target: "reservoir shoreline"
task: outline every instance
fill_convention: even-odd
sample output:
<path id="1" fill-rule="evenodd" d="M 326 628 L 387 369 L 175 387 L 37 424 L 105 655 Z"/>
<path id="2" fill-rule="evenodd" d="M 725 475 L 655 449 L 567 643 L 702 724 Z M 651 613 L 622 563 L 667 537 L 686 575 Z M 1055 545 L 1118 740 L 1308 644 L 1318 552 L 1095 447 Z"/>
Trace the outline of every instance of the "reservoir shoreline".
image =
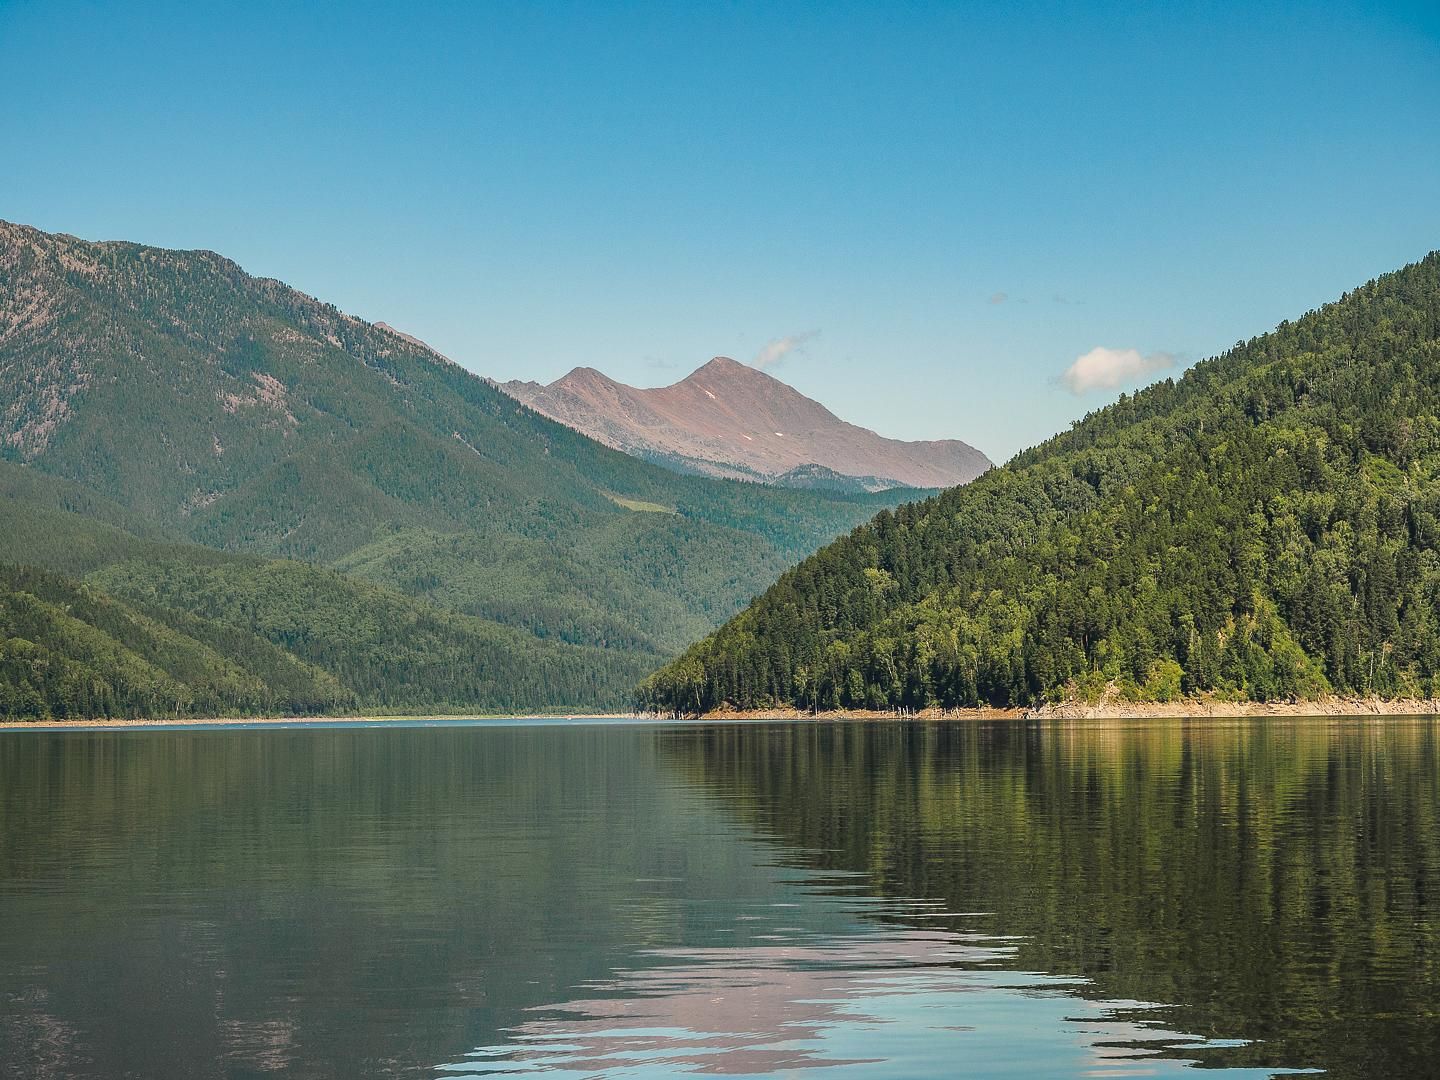
<path id="1" fill-rule="evenodd" d="M 1226 701 L 1211 699 L 1185 699 L 1166 703 L 1132 702 L 1110 699 L 1092 703 L 1068 701 L 1023 708 L 930 708 L 913 711 L 877 710 L 713 710 L 690 719 L 710 720 L 755 719 L 890 719 L 905 718 L 943 720 L 1032 719 L 1176 719 L 1196 718 L 1303 717 L 1427 715 L 1440 714 L 1440 698 L 1400 698 L 1396 699 L 1335 697 L 1301 701 L 1267 702 Z"/>
<path id="2" fill-rule="evenodd" d="M 1126 702 L 1110 699 L 1096 703 L 1064 702 L 1029 708 L 929 708 L 919 711 L 842 709 L 814 711 L 790 709 L 739 710 L 719 709 L 700 714 L 666 715 L 621 712 L 520 714 L 494 713 L 395 716 L 358 714 L 342 716 L 177 717 L 136 719 L 104 718 L 92 719 L 0 720 L 0 730 L 65 730 L 299 726 L 368 726 L 464 723 L 505 720 L 538 723 L 632 722 L 636 723 L 877 720 L 1018 720 L 1022 719 L 1107 720 L 1280 717 L 1303 718 L 1440 715 L 1440 698 L 1409 698 L 1395 699 L 1335 697 L 1306 701 L 1280 702 L 1241 702 L 1195 699 L 1164 703 Z"/>

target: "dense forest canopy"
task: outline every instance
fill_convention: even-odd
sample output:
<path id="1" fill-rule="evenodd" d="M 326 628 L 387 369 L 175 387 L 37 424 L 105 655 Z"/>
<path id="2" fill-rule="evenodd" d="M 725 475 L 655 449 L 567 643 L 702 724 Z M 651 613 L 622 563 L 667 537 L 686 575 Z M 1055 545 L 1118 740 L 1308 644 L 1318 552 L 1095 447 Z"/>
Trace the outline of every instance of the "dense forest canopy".
<path id="1" fill-rule="evenodd" d="M 742 613 L 641 685 L 637 698 L 643 707 L 694 713 L 719 707 L 906 708 L 1019 705 L 1112 692 L 1160 703 L 1193 694 L 1239 699 L 1311 698 L 1329 693 L 1433 696 L 1440 687 L 1440 252 L 1328 304 L 1098 412 L 972 484 L 880 515 L 793 568 Z"/>
<path id="2" fill-rule="evenodd" d="M 72 489 L 0 464 L 0 560 L 0 611 L 0 717 L 31 720 L 121 717 L 502 711 L 623 706 L 626 688 L 654 666 L 654 653 L 640 649 L 604 649 L 537 638 L 524 630 L 446 610 L 328 569 L 290 560 L 272 560 L 150 539 L 55 506 L 73 494 L 95 514 L 124 515 Z"/>

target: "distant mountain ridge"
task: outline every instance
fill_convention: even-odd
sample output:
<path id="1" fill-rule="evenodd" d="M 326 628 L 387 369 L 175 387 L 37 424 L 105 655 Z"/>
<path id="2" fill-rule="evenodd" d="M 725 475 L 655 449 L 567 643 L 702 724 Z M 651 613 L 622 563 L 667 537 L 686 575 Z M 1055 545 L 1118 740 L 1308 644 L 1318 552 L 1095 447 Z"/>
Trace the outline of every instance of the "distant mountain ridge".
<path id="1" fill-rule="evenodd" d="M 764 372 L 723 356 L 714 358 L 681 381 L 665 387 L 642 389 L 622 384 L 589 367 L 578 367 L 548 386 L 527 380 L 501 383 L 499 387 L 533 409 L 610 446 L 682 471 L 801 487 L 825 487 L 815 466 L 834 477 L 833 488 L 849 487 L 872 491 L 895 487 L 942 488 L 969 482 L 993 466 L 982 452 L 959 440 L 905 441 L 891 439 L 839 419 L 825 407 Z"/>
<path id="2" fill-rule="evenodd" d="M 0 562 L 30 567 L 0 581 L 0 594 L 16 594 L 0 615 L 0 712 L 144 711 L 163 697 L 172 711 L 351 708 L 414 711 L 615 707 L 636 679 L 740 607 L 793 561 L 907 495 L 774 489 L 676 473 L 615 451 L 534 412 L 408 335 L 350 315 L 276 280 L 254 277 L 221 254 L 81 239 L 0 221 Z M 61 611 L 76 589 L 96 589 L 114 602 L 88 606 L 84 627 Z M 234 668 L 222 687 L 209 678 L 210 653 L 223 654 Z M 78 689 L 65 704 L 54 697 L 61 685 Z M 36 684 L 37 664 L 60 676 Z"/>

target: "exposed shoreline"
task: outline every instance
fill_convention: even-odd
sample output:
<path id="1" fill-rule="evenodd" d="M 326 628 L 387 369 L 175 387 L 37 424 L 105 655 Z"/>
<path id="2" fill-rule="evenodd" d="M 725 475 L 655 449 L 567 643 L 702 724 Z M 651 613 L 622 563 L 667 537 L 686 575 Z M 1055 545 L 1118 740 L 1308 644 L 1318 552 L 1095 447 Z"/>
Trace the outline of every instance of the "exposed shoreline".
<path id="1" fill-rule="evenodd" d="M 1440 699 L 1396 699 L 1333 697 L 1303 701 L 1271 702 L 1239 702 L 1210 699 L 1187 699 L 1166 703 L 1128 702 L 1112 698 L 1093 703 L 1069 701 L 1028 708 L 932 708 L 916 711 L 882 710 L 829 710 L 816 712 L 790 709 L 760 710 L 712 710 L 694 718 L 703 720 L 776 719 L 888 719 L 911 718 L 925 720 L 1046 719 L 1182 719 L 1189 718 L 1304 717 L 1426 715 L 1440 715 Z"/>
<path id="2" fill-rule="evenodd" d="M 1167 703 L 1124 702 L 1112 699 L 1095 703 L 1063 702 L 1032 708 L 930 708 L 918 711 L 840 709 L 815 712 L 790 708 L 757 710 L 720 709 L 679 716 L 621 712 L 593 713 L 394 715 L 215 717 L 136 719 L 102 718 L 96 719 L 0 720 L 0 730 L 83 730 L 92 729 L 296 726 L 337 726 L 497 721 L 555 722 L 630 721 L 641 723 L 788 720 L 842 721 L 847 720 L 1019 720 L 1023 719 L 1104 720 L 1282 717 L 1303 718 L 1440 715 L 1440 699 L 1332 698 L 1305 701 L 1279 702 L 1236 702 L 1207 699 L 1190 699 Z"/>
<path id="3" fill-rule="evenodd" d="M 1026 717 L 1040 719 L 1123 719 L 1233 717 L 1307 717 L 1427 715 L 1440 714 L 1440 699 L 1403 698 L 1399 699 L 1333 697 L 1307 701 L 1279 702 L 1233 702 L 1202 699 L 1190 699 L 1165 704 L 1106 701 L 1093 704 L 1070 702 L 1048 705 L 1027 711 Z"/>
<path id="4" fill-rule="evenodd" d="M 847 709 L 814 711 L 789 708 L 758 710 L 715 709 L 701 714 L 679 716 L 679 720 L 728 721 L 772 719 L 777 720 L 882 720 L 909 719 L 936 720 L 1001 719 L 1021 719 L 1027 717 L 1027 710 L 1019 708 L 974 708 L 942 709 L 934 708 L 917 711 Z"/>

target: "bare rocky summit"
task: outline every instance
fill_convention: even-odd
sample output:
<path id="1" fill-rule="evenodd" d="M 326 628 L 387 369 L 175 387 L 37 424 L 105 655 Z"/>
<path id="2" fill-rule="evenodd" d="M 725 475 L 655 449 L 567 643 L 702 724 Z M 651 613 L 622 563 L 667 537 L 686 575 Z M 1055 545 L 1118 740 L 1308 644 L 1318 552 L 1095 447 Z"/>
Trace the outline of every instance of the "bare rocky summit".
<path id="1" fill-rule="evenodd" d="M 594 368 L 578 367 L 549 386 L 527 381 L 504 382 L 500 388 L 533 409 L 614 448 L 686 471 L 796 486 L 849 483 L 872 491 L 895 487 L 940 488 L 969 482 L 993 465 L 981 451 L 959 440 L 905 441 L 891 439 L 839 419 L 825 407 L 764 372 L 726 357 L 716 357 L 682 380 L 669 386 L 641 390 L 612 380 Z"/>

